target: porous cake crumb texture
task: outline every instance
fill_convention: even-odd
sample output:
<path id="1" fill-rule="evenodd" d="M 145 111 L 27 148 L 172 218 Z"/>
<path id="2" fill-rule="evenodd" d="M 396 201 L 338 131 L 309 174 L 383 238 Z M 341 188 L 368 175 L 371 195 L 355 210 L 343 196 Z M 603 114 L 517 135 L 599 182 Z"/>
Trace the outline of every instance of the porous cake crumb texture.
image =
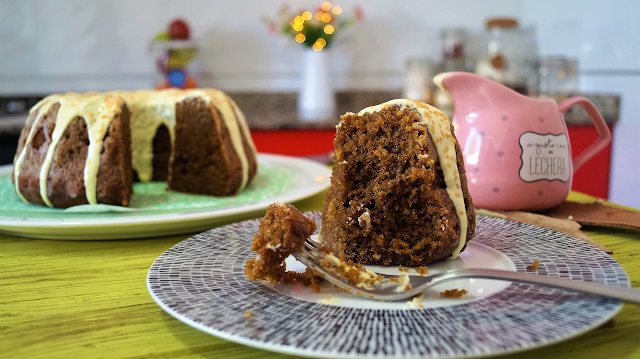
<path id="1" fill-rule="evenodd" d="M 344 115 L 338 129 L 334 143 L 335 149 L 332 183 L 324 204 L 322 219 L 321 242 L 342 259 L 364 264 L 420 266 L 446 258 L 456 249 L 460 241 L 461 226 L 452 201 L 447 192 L 435 144 L 416 110 L 408 106 L 393 105 L 376 112 L 358 115 L 351 113 Z M 456 140 L 455 151 L 467 216 L 468 227 L 466 241 L 473 237 L 475 229 L 475 212 L 467 187 L 462 154 Z"/>
<path id="2" fill-rule="evenodd" d="M 256 252 L 257 256 L 247 261 L 245 272 L 246 277 L 250 280 L 265 280 L 275 284 L 279 282 L 285 285 L 300 283 L 312 287 L 313 292 L 319 292 L 320 286 L 323 279 L 308 268 L 305 273 L 287 271 L 285 260 L 290 254 L 303 247 L 305 240 L 316 230 L 316 223 L 298 212 L 295 206 L 275 203 L 268 207 L 266 213 L 259 226 L 258 233 L 253 237 L 251 250 Z"/>

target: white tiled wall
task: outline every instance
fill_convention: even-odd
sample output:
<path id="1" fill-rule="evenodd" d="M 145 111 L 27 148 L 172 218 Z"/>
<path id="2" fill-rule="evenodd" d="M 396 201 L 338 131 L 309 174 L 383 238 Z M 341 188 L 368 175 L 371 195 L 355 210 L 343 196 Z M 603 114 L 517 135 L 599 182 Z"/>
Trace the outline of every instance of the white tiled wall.
<path id="1" fill-rule="evenodd" d="M 106 0 L 91 2 L 80 0 L 0 0 L 0 93 L 44 93 L 73 90 L 78 91 L 143 88 L 151 86 L 154 62 L 147 50 L 151 38 L 175 17 L 183 17 L 188 20 L 201 49 L 196 68 L 202 84 L 228 90 L 293 91 L 297 90 L 302 51 L 300 46 L 268 33 L 260 17 L 274 13 L 283 1 L 259 0 Z M 440 30 L 447 26 L 462 26 L 479 31 L 486 17 L 498 15 L 519 17 L 524 25 L 536 27 L 539 51 L 543 55 L 563 55 L 577 57 L 580 62 L 582 91 L 622 93 L 622 118 L 615 131 L 610 198 L 619 203 L 640 207 L 640 191 L 629 190 L 640 185 L 640 162 L 634 158 L 639 148 L 636 138 L 640 133 L 640 20 L 640 1 L 568 0 L 561 1 L 547 0 L 403 0 L 334 1 L 348 11 L 356 4 L 362 5 L 367 20 L 347 30 L 331 52 L 331 65 L 335 86 L 340 89 L 385 89 L 401 87 L 404 60 L 411 56 L 440 57 Z M 288 1 L 293 8 L 315 7 L 318 1 Z"/>
<path id="2" fill-rule="evenodd" d="M 535 23 L 537 28 L 539 50 L 542 55 L 563 54 L 579 58 L 581 72 L 580 83 L 581 90 L 588 92 L 621 94 L 622 98 L 620 122 L 614 127 L 612 158 L 612 166 L 609 197 L 611 201 L 635 207 L 640 207 L 640 191 L 636 189 L 640 184 L 640 161 L 638 157 L 640 130 L 640 21 L 640 1 L 629 0 L 619 1 L 572 0 L 568 1 L 538 0 L 526 0 L 523 9 L 523 18 L 525 22 Z"/>

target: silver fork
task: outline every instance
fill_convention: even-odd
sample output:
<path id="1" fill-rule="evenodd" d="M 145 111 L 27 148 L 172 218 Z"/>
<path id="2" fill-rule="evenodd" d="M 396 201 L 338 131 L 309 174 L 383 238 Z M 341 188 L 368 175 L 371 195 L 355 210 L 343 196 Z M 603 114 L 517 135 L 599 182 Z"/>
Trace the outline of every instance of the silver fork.
<path id="1" fill-rule="evenodd" d="M 326 259 L 325 254 L 320 251 L 316 242 L 308 238 L 302 249 L 293 253 L 295 258 L 309 267 L 318 271 L 330 282 L 342 289 L 374 300 L 385 301 L 397 301 L 406 299 L 416 296 L 428 288 L 447 281 L 464 278 L 474 278 L 503 280 L 535 284 L 573 290 L 622 300 L 635 303 L 640 303 L 640 289 L 611 286 L 596 283 L 564 279 L 534 274 L 491 269 L 470 269 L 450 270 L 445 272 L 427 276 L 409 276 L 409 283 L 396 284 L 390 285 L 389 280 L 390 276 L 384 276 L 385 285 L 375 284 L 368 287 L 356 286 L 331 268 L 324 268 L 319 259 Z M 410 284 L 410 289 L 397 292 L 399 285 L 405 286 Z"/>

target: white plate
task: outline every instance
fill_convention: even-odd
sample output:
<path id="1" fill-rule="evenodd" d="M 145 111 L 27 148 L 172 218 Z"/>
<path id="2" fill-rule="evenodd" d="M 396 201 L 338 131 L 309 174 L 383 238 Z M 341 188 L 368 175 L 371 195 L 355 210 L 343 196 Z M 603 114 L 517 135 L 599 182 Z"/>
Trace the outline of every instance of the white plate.
<path id="1" fill-rule="evenodd" d="M 327 189 L 330 183 L 331 170 L 326 166 L 316 162 L 300 158 L 267 154 L 258 154 L 258 161 L 261 167 L 291 172 L 296 178 L 285 192 L 275 196 L 264 198 L 248 203 L 213 209 L 196 208 L 172 212 L 171 210 L 109 213 L 69 213 L 59 209 L 45 209 L 28 205 L 34 210 L 42 210 L 42 212 L 28 211 L 4 211 L 0 217 L 0 232 L 18 236 L 51 239 L 81 240 L 117 239 L 149 237 L 198 232 L 224 222 L 228 223 L 252 216 L 258 216 L 270 204 L 276 201 L 291 203 L 314 195 Z M 0 176 L 11 174 L 11 166 L 3 166 L 0 170 Z M 263 178 L 263 186 L 275 186 L 279 183 L 270 183 L 270 178 Z M 6 193 L 2 196 L 17 196 L 12 193 Z M 229 201 L 235 199 L 229 196 Z"/>
<path id="2" fill-rule="evenodd" d="M 473 279 L 459 279 L 440 284 L 429 289 L 423 293 L 423 300 L 418 304 L 425 308 L 433 308 L 470 302 L 499 292 L 508 286 L 509 282 L 493 280 Z M 322 286 L 320 293 L 315 293 L 308 287 L 276 285 L 265 283 L 269 287 L 288 296 L 316 303 L 334 304 L 344 307 L 375 309 L 399 309 L 414 308 L 414 305 L 404 302 L 363 301 L 361 297 L 342 292 L 326 281 Z M 472 241 L 458 259 L 442 261 L 428 266 L 428 274 L 435 274 L 454 269 L 471 268 L 495 269 L 516 271 L 515 265 L 507 256 L 488 246 Z M 420 275 L 414 267 L 406 267 L 408 272 L 399 271 L 398 266 L 389 266 L 367 265 L 367 268 L 379 273 L 398 276 L 403 275 L 416 276 Z M 465 289 L 468 293 L 462 299 L 444 299 L 440 297 L 440 292 L 449 289 Z M 302 272 L 306 271 L 306 266 L 291 256 L 286 259 L 288 270 Z"/>
<path id="3" fill-rule="evenodd" d="M 336 304 L 325 304 L 318 301 L 322 296 L 338 297 L 337 292 L 327 285 L 322 289 L 328 292 L 313 296 L 307 288 L 274 286 L 247 280 L 244 275 L 245 261 L 256 254 L 250 251 L 251 238 L 256 233 L 259 220 L 249 220 L 204 232 L 175 245 L 159 257 L 150 268 L 147 279 L 147 286 L 154 300 L 167 312 L 190 326 L 219 337 L 262 349 L 303 356 L 357 358 L 462 358 L 490 356 L 527 350 L 563 341 L 598 327 L 615 315 L 622 306 L 621 301 L 579 293 L 527 284 L 470 280 L 446 283 L 425 293 L 424 308 L 411 308 L 406 303 L 378 303 L 356 296 L 341 295 Z M 429 272 L 464 267 L 496 268 L 523 271 L 534 261 L 540 261 L 536 274 L 629 287 L 629 279 L 620 265 L 604 252 L 578 239 L 551 230 L 496 218 L 478 217 L 476 234 L 464 255 L 457 259 L 429 266 Z M 439 298 L 438 291 L 445 289 L 467 289 L 470 293 L 460 300 Z M 312 212 L 306 214 L 319 222 L 320 213 Z M 398 267 L 387 267 L 385 271 L 394 272 Z"/>

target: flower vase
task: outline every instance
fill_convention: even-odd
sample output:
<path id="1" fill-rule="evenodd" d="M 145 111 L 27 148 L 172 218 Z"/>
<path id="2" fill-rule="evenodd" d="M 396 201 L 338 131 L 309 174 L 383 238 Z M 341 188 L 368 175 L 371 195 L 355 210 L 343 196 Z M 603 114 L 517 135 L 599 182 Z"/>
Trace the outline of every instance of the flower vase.
<path id="1" fill-rule="evenodd" d="M 298 102 L 298 112 L 299 118 L 303 121 L 325 121 L 333 118 L 335 114 L 335 96 L 330 77 L 328 66 L 328 51 L 316 51 L 308 48 L 305 53 L 304 63 Z"/>

